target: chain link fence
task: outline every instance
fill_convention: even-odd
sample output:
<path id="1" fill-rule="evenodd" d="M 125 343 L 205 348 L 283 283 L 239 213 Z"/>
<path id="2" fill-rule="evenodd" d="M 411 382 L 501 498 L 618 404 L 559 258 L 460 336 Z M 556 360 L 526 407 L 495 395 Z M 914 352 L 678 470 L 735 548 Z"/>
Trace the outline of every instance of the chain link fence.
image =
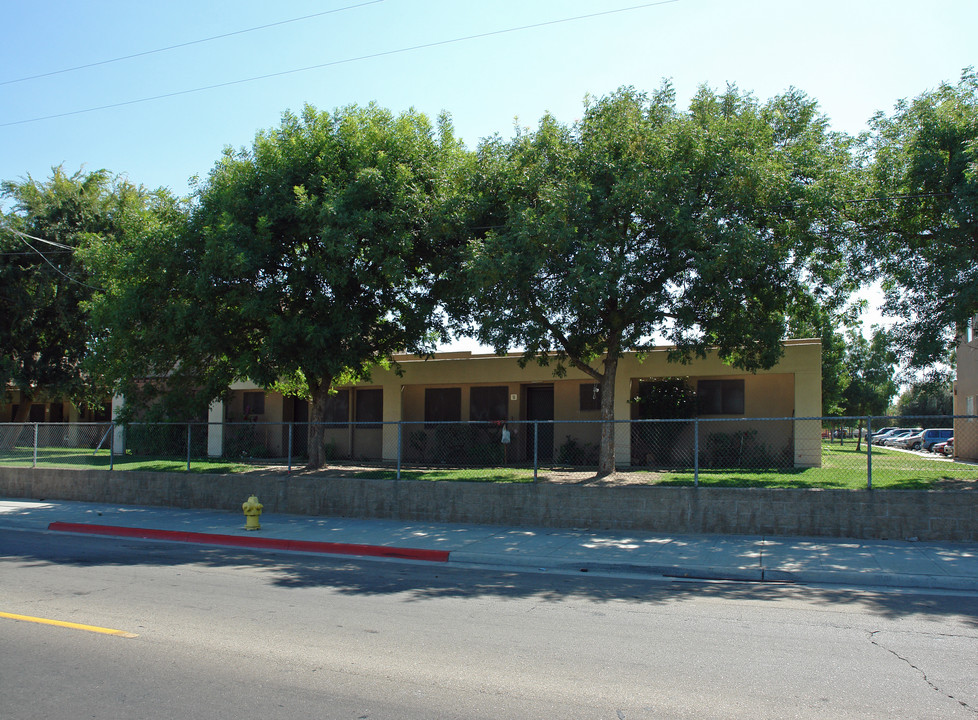
<path id="1" fill-rule="evenodd" d="M 0 423 L 0 464 L 33 467 L 93 467 L 111 469 L 182 470 L 194 472 L 305 471 L 311 442 L 321 446 L 326 464 L 315 472 L 372 478 L 506 482 L 613 482 L 625 484 L 904 489 L 978 487 L 978 418 L 969 416 L 873 417 L 642 420 L 607 422 L 591 421 L 450 422 L 296 423 L 137 423 L 115 426 L 109 423 Z M 614 438 L 617 472 L 609 478 L 596 477 L 603 430 Z"/>

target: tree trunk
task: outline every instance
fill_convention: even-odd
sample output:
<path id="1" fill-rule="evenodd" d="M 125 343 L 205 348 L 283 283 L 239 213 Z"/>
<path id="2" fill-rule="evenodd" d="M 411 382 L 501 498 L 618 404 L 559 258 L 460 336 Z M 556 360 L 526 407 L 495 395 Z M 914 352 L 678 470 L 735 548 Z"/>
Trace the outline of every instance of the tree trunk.
<path id="1" fill-rule="evenodd" d="M 614 422 L 615 416 L 614 399 L 618 359 L 618 353 L 610 350 L 604 362 L 604 372 L 600 379 L 601 415 L 601 428 L 598 475 L 602 477 L 615 473 L 615 427 Z"/>
<path id="2" fill-rule="evenodd" d="M 323 467 L 326 461 L 325 452 L 325 434 L 326 406 L 332 381 L 327 379 L 315 381 L 306 375 L 311 397 L 307 440 L 308 460 L 307 468 L 316 469 Z"/>
<path id="3" fill-rule="evenodd" d="M 860 418 L 857 425 L 857 445 L 856 450 L 857 454 L 860 450 L 862 437 L 862 418 Z"/>

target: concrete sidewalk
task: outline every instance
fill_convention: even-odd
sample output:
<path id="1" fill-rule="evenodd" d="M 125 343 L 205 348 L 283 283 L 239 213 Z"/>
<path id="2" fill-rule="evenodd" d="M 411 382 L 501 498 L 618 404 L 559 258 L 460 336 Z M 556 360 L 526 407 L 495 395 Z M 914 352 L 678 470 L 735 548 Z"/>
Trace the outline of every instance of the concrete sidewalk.
<path id="1" fill-rule="evenodd" d="M 674 535 L 632 532 L 442 524 L 403 521 L 263 514 L 260 531 L 246 532 L 242 513 L 56 501 L 0 500 L 0 528 L 77 532 L 266 549 L 387 557 L 461 565 L 539 571 L 584 572 L 745 581 L 764 581 L 978 591 L 978 544 L 746 536 Z"/>

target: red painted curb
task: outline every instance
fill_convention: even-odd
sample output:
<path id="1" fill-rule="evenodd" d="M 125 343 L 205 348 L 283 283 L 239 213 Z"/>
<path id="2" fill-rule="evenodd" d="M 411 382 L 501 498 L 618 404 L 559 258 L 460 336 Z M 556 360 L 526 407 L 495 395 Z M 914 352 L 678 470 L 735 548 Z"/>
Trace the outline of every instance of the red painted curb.
<path id="1" fill-rule="evenodd" d="M 450 552 L 446 551 L 373 545 L 309 541 L 176 531 L 137 528 L 56 521 L 49 524 L 48 530 L 54 531 L 174 541 L 227 546 L 350 555 L 407 559 L 435 562 L 448 562 Z"/>

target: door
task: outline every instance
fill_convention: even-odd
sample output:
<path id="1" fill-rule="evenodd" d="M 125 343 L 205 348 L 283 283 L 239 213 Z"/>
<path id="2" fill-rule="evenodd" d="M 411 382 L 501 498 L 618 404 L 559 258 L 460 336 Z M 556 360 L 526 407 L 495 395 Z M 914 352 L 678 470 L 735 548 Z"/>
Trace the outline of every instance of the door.
<path id="1" fill-rule="evenodd" d="M 541 385 L 537 386 L 527 386 L 526 391 L 527 413 L 527 421 L 550 421 L 537 424 L 538 442 L 537 460 L 540 464 L 553 462 L 554 443 L 554 389 L 552 385 Z M 534 427 L 531 423 L 528 427 L 527 448 L 527 458 L 529 462 L 533 460 L 534 447 L 533 438 Z"/>

